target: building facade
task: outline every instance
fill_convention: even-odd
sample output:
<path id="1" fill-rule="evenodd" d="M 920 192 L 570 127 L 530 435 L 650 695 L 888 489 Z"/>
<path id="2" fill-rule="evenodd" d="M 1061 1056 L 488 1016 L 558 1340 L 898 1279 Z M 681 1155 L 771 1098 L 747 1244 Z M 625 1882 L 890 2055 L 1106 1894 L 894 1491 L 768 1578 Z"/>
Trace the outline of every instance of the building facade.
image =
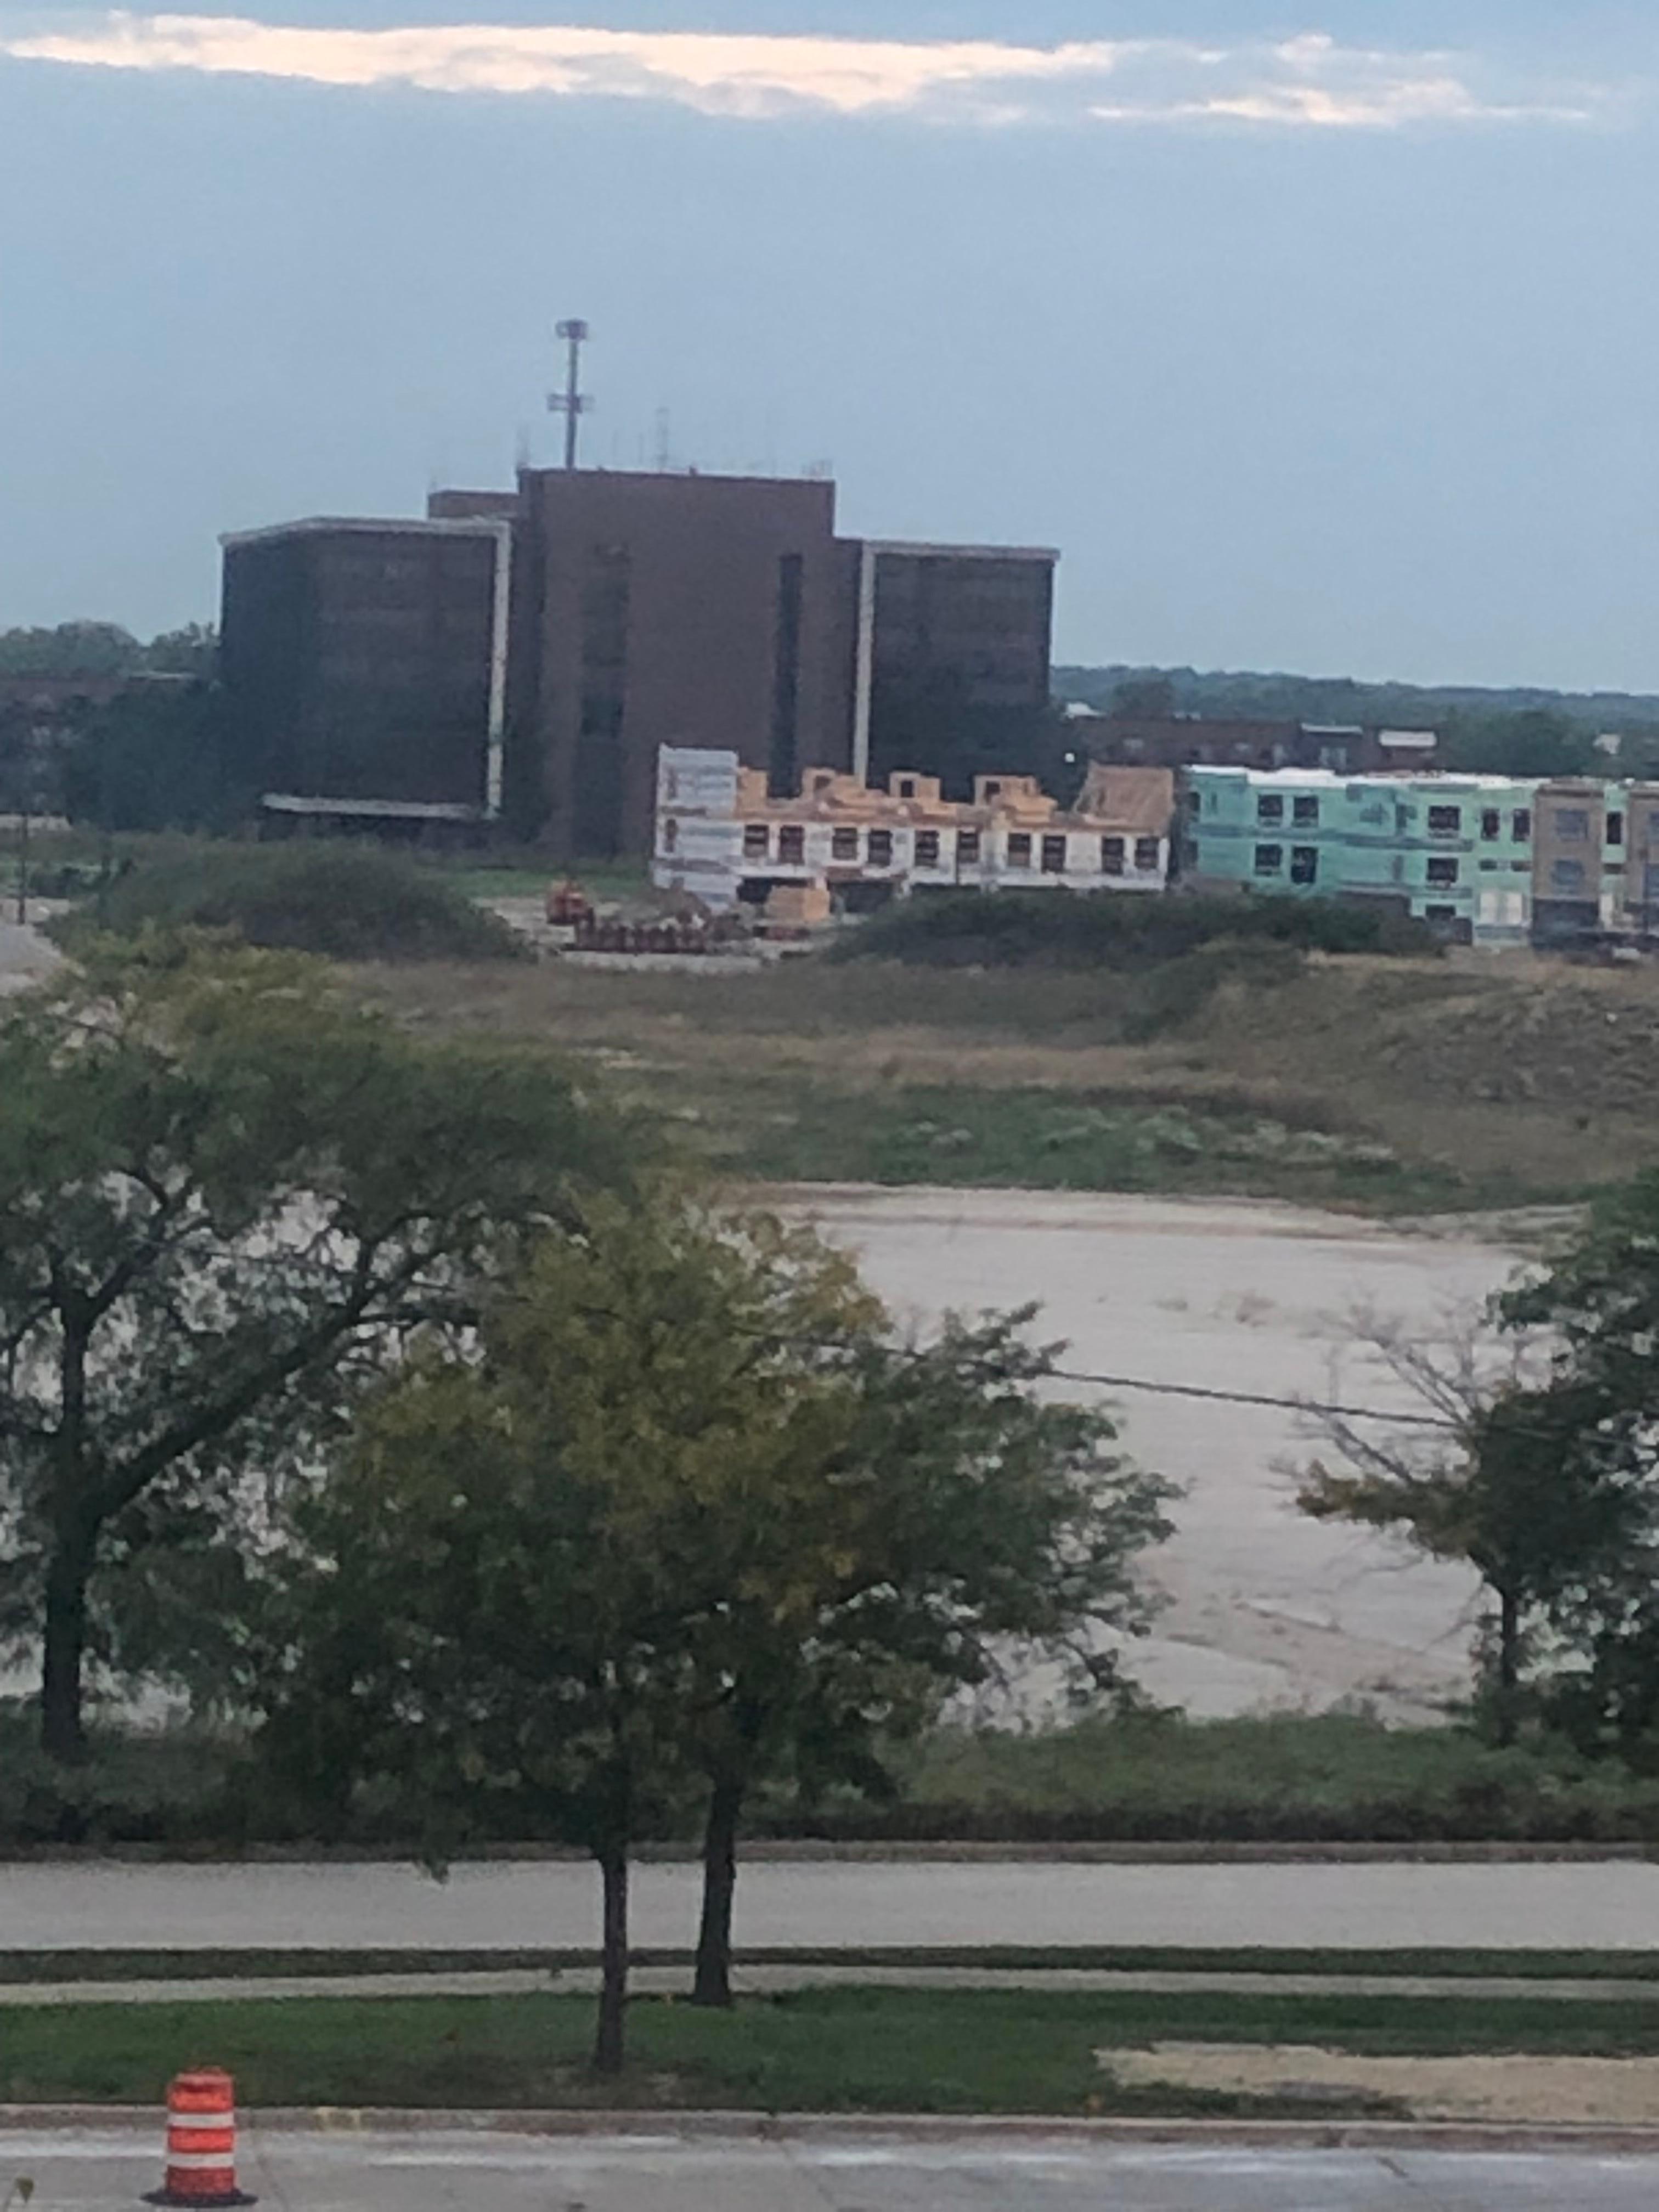
<path id="1" fill-rule="evenodd" d="M 978 776 L 1032 760 L 1048 708 L 1054 574 L 1058 555 L 1047 549 L 946 546 L 866 542 L 856 548 L 857 599 L 852 771 L 881 788 L 899 770 L 933 775 L 953 799 L 967 799 Z"/>
<path id="2" fill-rule="evenodd" d="M 1437 732 L 1286 720 L 1243 720 L 1183 716 L 1117 716 L 1073 711 L 1066 720 L 1070 744 L 1092 759 L 1125 765 L 1157 765 L 1177 769 L 1201 764 L 1260 769 L 1322 769 L 1340 775 L 1423 772 L 1434 769 L 1438 751 Z"/>
<path id="3" fill-rule="evenodd" d="M 1537 782 L 1505 776 L 1341 776 L 1320 769 L 1196 768 L 1185 770 L 1181 872 L 1195 890 L 1250 890 L 1373 900 L 1429 923 L 1465 944 L 1525 944 L 1532 927 L 1533 806 Z"/>
<path id="4" fill-rule="evenodd" d="M 511 727 L 515 775 L 541 836 L 567 858 L 643 854 L 650 849 L 658 752 L 665 746 L 732 749 L 781 789 L 793 789 L 809 767 L 847 765 L 850 748 L 851 556 L 834 536 L 835 487 L 824 482 L 533 471 L 521 476 L 514 524 L 517 558 L 510 669 Z"/>
<path id="5" fill-rule="evenodd" d="M 1191 887 L 1380 901 L 1434 927 L 1455 941 L 1488 945 L 1569 945 L 1605 937 L 1650 938 L 1659 928 L 1659 787 L 1594 781 L 1446 775 L 1345 777 L 1312 769 L 1267 771 L 1197 766 L 1183 771 L 1178 869 Z"/>
<path id="6" fill-rule="evenodd" d="M 774 795 L 763 771 L 744 766 L 731 750 L 664 748 L 659 761 L 653 874 L 659 888 L 693 891 L 714 908 L 763 902 L 780 888 L 822 888 L 837 905 L 855 908 L 925 890 L 1067 889 L 1083 891 L 1158 892 L 1167 881 L 1175 784 L 1164 771 L 1098 769 L 1073 809 L 1063 810 L 1026 776 L 981 776 L 966 803 L 945 798 L 939 778 L 899 769 L 880 790 L 852 775 L 827 769 L 809 771 L 799 793 Z"/>
<path id="7" fill-rule="evenodd" d="M 649 854 L 659 750 L 732 750 L 782 796 L 821 767 L 883 782 L 897 765 L 933 775 L 961 799 L 988 766 L 1037 767 L 1046 732 L 1054 555 L 1033 549 L 869 544 L 836 535 L 835 485 L 823 480 L 525 469 L 514 491 L 447 489 L 432 494 L 425 522 L 313 521 L 225 539 L 222 665 L 245 775 L 281 807 L 394 814 L 422 806 L 497 819 L 566 860 Z"/>
<path id="8" fill-rule="evenodd" d="M 270 814 L 489 822 L 501 811 L 512 540 L 506 521 L 469 519 L 404 522 L 319 519 L 224 538 L 221 671 L 234 737 L 236 778 L 259 791 Z"/>

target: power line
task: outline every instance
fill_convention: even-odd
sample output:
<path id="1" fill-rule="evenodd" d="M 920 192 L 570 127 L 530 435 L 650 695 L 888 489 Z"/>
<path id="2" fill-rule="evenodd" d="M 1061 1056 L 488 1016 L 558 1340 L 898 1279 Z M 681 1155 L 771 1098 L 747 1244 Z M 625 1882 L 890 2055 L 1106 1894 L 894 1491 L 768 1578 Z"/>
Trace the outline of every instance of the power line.
<path id="1" fill-rule="evenodd" d="M 1397 1425 L 1425 1427 L 1443 1431 L 1455 1430 L 1460 1425 L 1449 1416 L 1420 1412 L 1393 1411 L 1195 1385 L 1153 1381 L 1146 1378 L 1054 1370 L 1050 1379 L 1155 1395 L 1175 1396 L 1210 1402 L 1242 1405 L 1349 1419 L 1382 1422 Z"/>

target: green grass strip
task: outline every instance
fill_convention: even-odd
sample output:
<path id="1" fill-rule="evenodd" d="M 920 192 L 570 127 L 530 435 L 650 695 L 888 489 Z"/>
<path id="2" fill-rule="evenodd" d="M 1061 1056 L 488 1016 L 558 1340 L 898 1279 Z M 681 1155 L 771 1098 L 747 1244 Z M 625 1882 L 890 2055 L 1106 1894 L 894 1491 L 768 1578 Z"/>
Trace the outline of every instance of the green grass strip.
<path id="1" fill-rule="evenodd" d="M 1659 2005 L 1434 1998 L 923 1991 L 842 1988 L 748 2001 L 729 2014 L 710 2014 L 663 1998 L 639 2000 L 631 2009 L 631 2069 L 623 2081 L 598 2087 L 585 2066 L 594 2010 L 591 1998 L 559 1996 L 50 2007 L 8 2014 L 0 2042 L 0 2103 L 156 2101 L 176 2068 L 210 2061 L 231 2069 L 242 2105 L 531 2109 L 611 2103 L 632 2108 L 718 2107 L 754 2111 L 1018 2112 L 1261 2111 L 1259 2102 L 1115 2088 L 1097 2053 L 1167 2040 L 1312 2045 L 1375 2055 L 1498 2052 L 1627 2056 L 1659 2053 Z"/>

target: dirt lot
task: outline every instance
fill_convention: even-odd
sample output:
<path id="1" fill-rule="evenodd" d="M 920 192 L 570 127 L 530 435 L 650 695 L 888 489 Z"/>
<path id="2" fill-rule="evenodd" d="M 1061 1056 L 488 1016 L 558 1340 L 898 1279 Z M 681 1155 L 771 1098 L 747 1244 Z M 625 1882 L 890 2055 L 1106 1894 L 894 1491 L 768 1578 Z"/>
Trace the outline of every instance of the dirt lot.
<path id="1" fill-rule="evenodd" d="M 1177 2043 L 1158 2045 L 1147 2051 L 1103 2050 L 1098 2054 L 1103 2068 L 1120 2083 L 1287 2099 L 1316 2109 L 1382 2103 L 1401 2116 L 1426 2120 L 1485 2121 L 1520 2125 L 1541 2124 L 1659 2124 L 1659 2059 L 1506 2054 L 1413 2057 L 1359 2055 L 1310 2046 Z"/>
<path id="2" fill-rule="evenodd" d="M 761 1179 L 1255 1194 L 1395 1214 L 1567 1200 L 1659 1159 L 1659 1130 L 1649 1107 L 1659 1083 L 1659 971 L 1588 970 L 1516 956 L 1468 955 L 1441 961 L 1312 960 L 1300 974 L 1231 982 L 1147 1038 L 1137 1029 L 1128 979 L 1098 972 L 935 970 L 807 961 L 749 975 L 596 974 L 549 962 L 533 969 L 375 970 L 362 978 L 368 994 L 417 1021 L 541 1035 L 599 1067 L 620 1095 L 666 1110 L 694 1147 L 727 1170 Z"/>

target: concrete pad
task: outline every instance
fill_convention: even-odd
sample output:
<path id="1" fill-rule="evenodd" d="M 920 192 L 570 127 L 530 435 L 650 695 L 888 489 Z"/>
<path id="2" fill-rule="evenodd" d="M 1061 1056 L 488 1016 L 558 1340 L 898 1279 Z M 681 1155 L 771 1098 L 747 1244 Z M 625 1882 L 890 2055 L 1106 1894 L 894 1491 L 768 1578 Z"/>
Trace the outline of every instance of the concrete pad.
<path id="1" fill-rule="evenodd" d="M 1471 1231 L 1430 1235 L 1335 1214 L 1268 1203 L 1046 1192 L 795 1188 L 789 1200 L 859 1256 L 870 1281 L 899 1314 L 930 1326 L 942 1312 L 1041 1304 L 1035 1335 L 1068 1341 L 1067 1369 L 1295 1399 L 1341 1398 L 1402 1412 L 1416 1406 L 1393 1379 L 1343 1346 L 1346 1317 L 1367 1305 L 1428 1335 L 1444 1334 L 1449 1314 L 1476 1311 L 1519 1264 L 1516 1253 Z M 1267 1709 L 1316 1710 L 1360 1699 L 1395 1720 L 1431 1720 L 1467 1690 L 1478 1586 L 1463 1569 L 1419 1560 L 1388 1536 L 1315 1523 L 1295 1512 L 1286 1464 L 1311 1455 L 1315 1432 L 1297 1412 L 1080 1386 L 1081 1393 L 1115 1402 L 1133 1455 L 1188 1486 L 1175 1537 L 1152 1565 L 1170 1602 L 1152 1639 L 1129 1653 L 1131 1669 L 1154 1695 L 1206 1717 Z"/>

